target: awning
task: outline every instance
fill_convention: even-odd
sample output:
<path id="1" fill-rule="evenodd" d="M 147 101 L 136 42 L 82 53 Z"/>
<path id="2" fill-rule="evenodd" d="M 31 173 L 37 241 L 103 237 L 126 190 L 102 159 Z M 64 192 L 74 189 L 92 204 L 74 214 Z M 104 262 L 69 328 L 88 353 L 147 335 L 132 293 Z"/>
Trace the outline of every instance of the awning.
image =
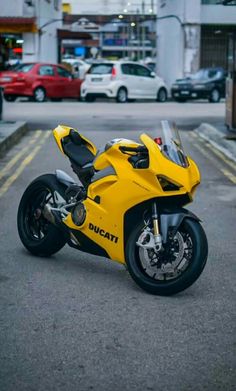
<path id="1" fill-rule="evenodd" d="M 36 23 L 36 19 L 33 17 L 0 17 L 0 33 L 12 33 L 14 34 L 32 32 L 30 33 L 35 33 L 38 31 Z"/>

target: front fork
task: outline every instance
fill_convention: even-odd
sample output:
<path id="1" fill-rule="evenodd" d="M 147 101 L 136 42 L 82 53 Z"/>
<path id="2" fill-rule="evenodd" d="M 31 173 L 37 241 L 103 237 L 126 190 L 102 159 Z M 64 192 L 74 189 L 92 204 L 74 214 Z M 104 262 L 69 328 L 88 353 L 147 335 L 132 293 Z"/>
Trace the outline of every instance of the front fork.
<path id="1" fill-rule="evenodd" d="M 153 234 L 150 227 L 146 226 L 146 227 L 141 234 L 136 244 L 140 247 L 148 249 L 152 249 L 155 251 L 160 251 L 162 247 L 162 237 L 160 233 L 159 226 L 159 221 L 158 216 L 157 207 L 155 202 L 153 202 L 152 207 L 152 214 L 153 230 Z"/>
<path id="2" fill-rule="evenodd" d="M 162 239 L 159 228 L 159 223 L 158 216 L 157 207 L 155 202 L 153 202 L 152 207 L 152 212 L 153 230 L 154 234 L 153 234 L 155 246 L 157 251 L 158 251 L 161 249 L 162 245 Z"/>

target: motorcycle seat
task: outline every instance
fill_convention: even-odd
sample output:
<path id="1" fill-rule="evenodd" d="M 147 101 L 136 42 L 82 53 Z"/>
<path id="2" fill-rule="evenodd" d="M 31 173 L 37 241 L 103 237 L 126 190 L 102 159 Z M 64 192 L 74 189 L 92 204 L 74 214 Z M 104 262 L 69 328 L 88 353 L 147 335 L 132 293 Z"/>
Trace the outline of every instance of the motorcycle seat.
<path id="1" fill-rule="evenodd" d="M 64 152 L 69 158 L 69 159 L 79 167 L 81 168 L 85 165 L 89 163 L 92 163 L 95 157 L 92 153 L 88 148 L 86 144 L 86 142 L 79 134 L 79 133 L 72 129 L 71 128 L 70 134 L 63 139 L 63 144 L 62 142 Z"/>

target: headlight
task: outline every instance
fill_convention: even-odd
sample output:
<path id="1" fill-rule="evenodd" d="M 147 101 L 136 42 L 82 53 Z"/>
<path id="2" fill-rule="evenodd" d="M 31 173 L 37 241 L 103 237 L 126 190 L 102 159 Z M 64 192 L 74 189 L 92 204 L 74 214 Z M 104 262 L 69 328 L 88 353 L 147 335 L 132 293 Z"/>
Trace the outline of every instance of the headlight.
<path id="1" fill-rule="evenodd" d="M 173 83 L 172 88 L 179 89 L 179 85 L 178 84 L 174 84 Z"/>
<path id="2" fill-rule="evenodd" d="M 206 89 L 206 85 L 204 84 L 196 84 L 192 87 L 195 89 L 200 89 L 198 90 L 202 89 Z"/>

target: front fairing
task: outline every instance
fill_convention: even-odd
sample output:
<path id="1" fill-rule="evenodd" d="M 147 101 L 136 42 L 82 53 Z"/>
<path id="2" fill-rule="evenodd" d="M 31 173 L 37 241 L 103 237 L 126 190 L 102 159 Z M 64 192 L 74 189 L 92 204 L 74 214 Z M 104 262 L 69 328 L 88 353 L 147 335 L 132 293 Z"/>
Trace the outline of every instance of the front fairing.
<path id="1" fill-rule="evenodd" d="M 159 146 L 155 142 L 152 138 L 145 134 L 142 134 L 140 138 L 142 142 L 147 148 L 149 152 L 149 169 L 155 176 L 165 178 L 180 188 L 174 193 L 183 194 L 187 193 L 191 196 L 193 192 L 196 187 L 200 182 L 200 173 L 196 164 L 189 156 L 188 159 L 188 163 L 187 167 L 180 166 L 163 155 Z M 172 191 L 165 195 L 173 195 Z"/>

